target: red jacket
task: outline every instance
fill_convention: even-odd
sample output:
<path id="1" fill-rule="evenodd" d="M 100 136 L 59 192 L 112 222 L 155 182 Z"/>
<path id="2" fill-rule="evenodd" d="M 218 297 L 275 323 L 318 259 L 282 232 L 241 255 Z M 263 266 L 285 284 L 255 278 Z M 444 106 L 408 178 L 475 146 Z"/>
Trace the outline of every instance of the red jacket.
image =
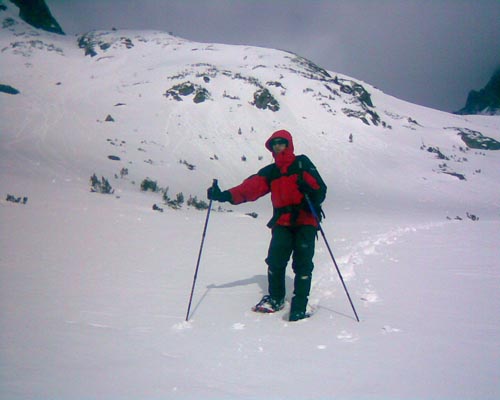
<path id="1" fill-rule="evenodd" d="M 307 225 L 317 226 L 317 222 L 306 203 L 304 195 L 299 189 L 299 184 L 301 180 L 312 189 L 310 197 L 317 209 L 324 199 L 326 194 L 326 186 L 313 164 L 305 155 L 295 156 L 292 135 L 287 130 L 280 130 L 273 133 L 271 137 L 267 140 L 265 145 L 268 150 L 272 152 L 270 142 L 276 138 L 282 138 L 288 140 L 288 147 L 278 154 L 272 154 L 276 162 L 261 169 L 258 173 L 247 178 L 239 185 L 230 189 L 232 204 L 239 204 L 250 201 L 254 201 L 270 192 L 272 204 L 274 209 L 274 216 L 271 224 L 271 228 L 274 224 L 286 226 Z"/>

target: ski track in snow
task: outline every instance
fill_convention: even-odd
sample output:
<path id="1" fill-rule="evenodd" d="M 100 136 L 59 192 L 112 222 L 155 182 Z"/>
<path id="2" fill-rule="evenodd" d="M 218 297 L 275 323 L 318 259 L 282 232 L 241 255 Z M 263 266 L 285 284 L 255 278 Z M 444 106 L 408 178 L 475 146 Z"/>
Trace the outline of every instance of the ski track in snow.
<path id="1" fill-rule="evenodd" d="M 399 261 L 388 254 L 387 247 L 397 242 L 404 236 L 422 230 L 427 230 L 442 226 L 446 223 L 445 222 L 429 223 L 395 228 L 387 232 L 369 237 L 347 248 L 347 252 L 336 260 L 347 288 L 350 292 L 354 303 L 360 306 L 360 300 L 365 307 L 382 301 L 376 289 L 369 279 L 365 278 L 361 284 L 356 283 L 357 275 L 363 276 L 363 268 L 367 268 L 368 258 L 376 256 L 388 256 L 388 260 L 396 263 Z M 321 263 L 314 276 L 310 302 L 315 307 L 321 307 L 321 304 L 333 297 L 338 297 L 340 292 L 343 297 L 343 289 L 337 272 L 325 245 L 317 250 L 328 260 Z M 360 339 L 356 335 L 343 331 L 336 336 L 340 340 L 346 342 L 354 342 Z M 385 325 L 382 329 L 383 334 L 400 332 L 402 330 Z M 353 293 L 349 283 L 353 283 L 352 287 L 358 287 L 357 291 Z"/>
<path id="2" fill-rule="evenodd" d="M 360 283 L 356 283 L 358 276 L 363 276 L 363 268 L 369 268 L 368 258 L 378 256 L 387 256 L 390 261 L 397 263 L 399 261 L 388 254 L 387 247 L 398 242 L 403 236 L 423 230 L 427 230 L 442 226 L 448 222 L 439 222 L 405 226 L 392 229 L 384 233 L 380 233 L 364 239 L 347 248 L 345 253 L 336 260 L 338 266 L 357 309 L 361 305 L 368 306 L 382 301 L 376 289 L 369 279 L 365 279 Z M 340 315 L 351 318 L 355 316 L 347 315 L 347 311 L 341 313 L 330 309 L 326 303 L 333 298 L 337 299 L 345 296 L 340 279 L 325 245 L 317 245 L 317 256 L 327 260 L 318 263 L 314 274 L 308 311 L 312 314 L 323 308 Z M 285 328 L 289 326 L 288 317 L 289 302 L 287 300 L 285 310 L 276 313 L 263 315 L 252 313 L 246 313 L 246 316 L 251 315 L 253 323 L 264 319 L 277 319 Z M 359 334 L 342 328 L 336 335 L 338 341 L 346 343 L 354 343 L 361 339 Z M 170 328 L 174 331 L 180 333 L 193 329 L 197 325 L 195 320 L 177 322 Z M 380 334 L 384 335 L 400 333 L 402 329 L 386 324 L 380 327 Z M 246 330 L 248 322 L 237 321 L 230 324 L 230 330 L 234 332 Z M 310 319 L 305 319 L 292 324 L 297 325 L 307 323 Z M 318 344 L 317 349 L 322 350 L 326 349 L 324 345 Z M 345 241 L 340 237 L 339 242 Z M 359 290 L 353 291 L 357 286 Z"/>

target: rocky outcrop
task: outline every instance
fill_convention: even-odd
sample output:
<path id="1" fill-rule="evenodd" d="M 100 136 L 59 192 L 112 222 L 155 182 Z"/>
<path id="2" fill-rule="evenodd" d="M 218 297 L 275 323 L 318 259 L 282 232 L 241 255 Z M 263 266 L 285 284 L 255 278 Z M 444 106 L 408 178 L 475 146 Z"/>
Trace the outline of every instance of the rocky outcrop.
<path id="1" fill-rule="evenodd" d="M 169 89 L 164 93 L 165 97 L 171 97 L 178 101 L 183 101 L 182 97 L 187 97 L 194 94 L 193 101 L 195 103 L 201 103 L 210 98 L 210 94 L 208 90 L 200 85 L 196 85 L 188 81 L 180 84 L 175 85 Z"/>
<path id="2" fill-rule="evenodd" d="M 269 90 L 265 88 L 258 90 L 254 94 L 254 102 L 250 104 L 257 106 L 257 108 L 265 110 L 268 109 L 274 112 L 279 111 L 280 107 L 278 102 L 269 91 Z"/>
<path id="3" fill-rule="evenodd" d="M 20 11 L 19 14 L 20 18 L 35 28 L 63 35 L 65 34 L 59 24 L 52 15 L 44 0 L 9 0 L 18 7 Z"/>
<path id="4" fill-rule="evenodd" d="M 479 91 L 474 90 L 470 91 L 464 108 L 456 112 L 456 114 L 477 114 L 496 115 L 500 115 L 500 67 L 493 75 L 493 76 L 485 87 Z"/>
<path id="5" fill-rule="evenodd" d="M 15 88 L 9 85 L 1 84 L 0 85 L 0 93 L 5 93 L 13 95 L 19 94 L 21 92 Z"/>

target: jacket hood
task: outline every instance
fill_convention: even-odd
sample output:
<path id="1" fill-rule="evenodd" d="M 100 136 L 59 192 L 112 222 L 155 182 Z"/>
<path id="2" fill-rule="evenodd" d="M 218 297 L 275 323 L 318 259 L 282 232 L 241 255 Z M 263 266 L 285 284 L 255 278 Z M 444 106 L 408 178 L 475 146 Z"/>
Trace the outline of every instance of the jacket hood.
<path id="1" fill-rule="evenodd" d="M 289 167 L 295 160 L 293 140 L 291 135 L 288 131 L 284 130 L 278 130 L 272 134 L 270 138 L 266 141 L 265 145 L 268 150 L 271 151 L 276 164 L 282 173 L 286 173 Z M 280 138 L 284 139 L 288 141 L 288 145 L 283 151 L 278 154 L 272 153 L 271 141 L 276 138 Z"/>
<path id="2" fill-rule="evenodd" d="M 273 139 L 280 138 L 284 139 L 288 141 L 288 145 L 287 149 L 293 153 L 294 153 L 293 139 L 292 138 L 291 133 L 286 130 L 278 130 L 273 133 L 266 142 L 265 146 L 268 150 L 272 152 L 272 148 L 270 144 Z"/>

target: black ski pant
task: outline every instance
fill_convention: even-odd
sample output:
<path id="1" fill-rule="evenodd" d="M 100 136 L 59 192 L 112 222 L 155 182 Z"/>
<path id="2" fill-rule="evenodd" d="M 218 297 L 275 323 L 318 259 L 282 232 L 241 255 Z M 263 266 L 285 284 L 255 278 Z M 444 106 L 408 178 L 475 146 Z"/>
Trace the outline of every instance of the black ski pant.
<path id="1" fill-rule="evenodd" d="M 276 225 L 273 229 L 272 236 L 266 260 L 268 267 L 268 276 L 269 294 L 273 299 L 280 300 L 285 298 L 286 290 L 285 284 L 286 268 L 291 255 L 292 257 L 292 268 L 295 274 L 294 283 L 294 294 L 291 305 L 291 312 L 298 312 L 305 311 L 307 304 L 311 286 L 312 274 L 314 267 L 313 260 L 317 228 L 313 226 L 307 225 L 291 227 Z"/>

